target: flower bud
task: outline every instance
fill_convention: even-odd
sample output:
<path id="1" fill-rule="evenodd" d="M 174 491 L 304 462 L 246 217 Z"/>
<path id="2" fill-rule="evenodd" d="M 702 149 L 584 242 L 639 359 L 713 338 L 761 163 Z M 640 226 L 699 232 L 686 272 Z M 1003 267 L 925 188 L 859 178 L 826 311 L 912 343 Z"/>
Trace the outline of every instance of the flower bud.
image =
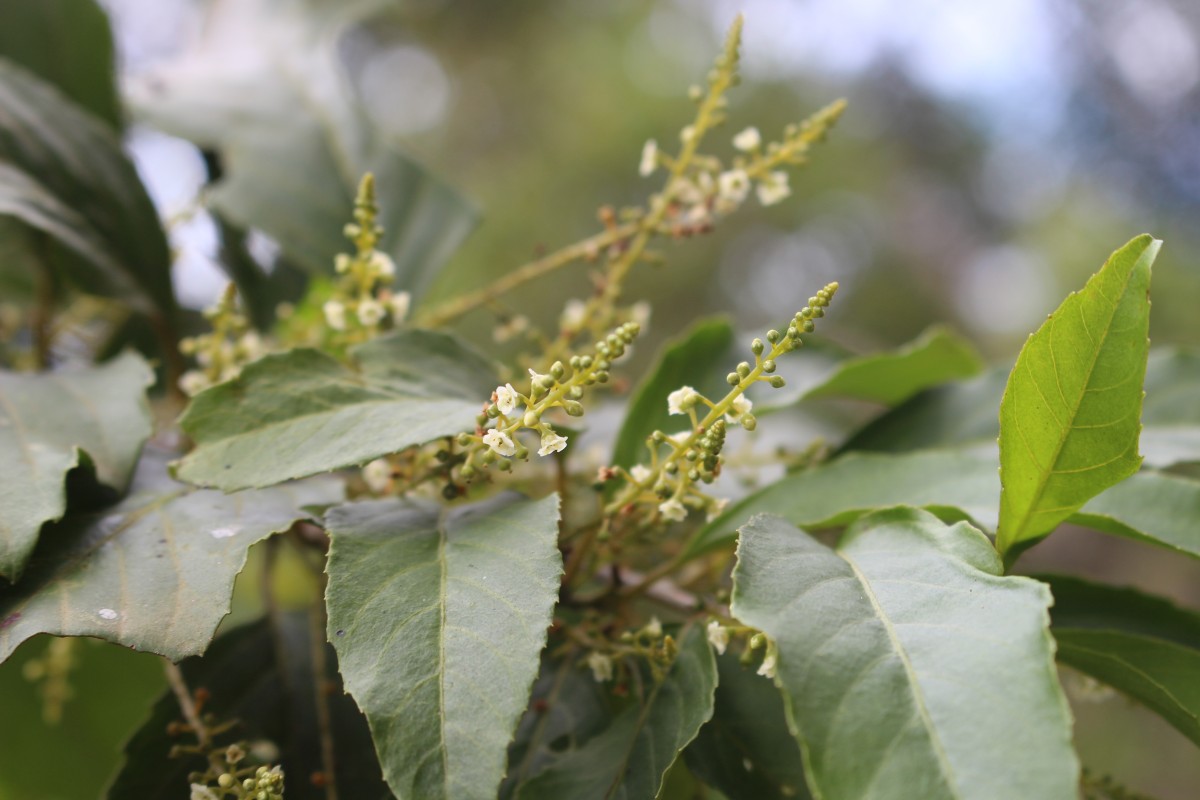
<path id="1" fill-rule="evenodd" d="M 766 334 L 767 340 L 773 344 L 777 343 L 779 341 L 780 335 L 779 331 L 774 329 L 770 329 Z"/>
<path id="2" fill-rule="evenodd" d="M 751 414 L 747 413 L 742 415 L 741 414 L 740 422 L 744 429 L 748 431 L 754 431 L 757 423 L 756 418 Z"/>
<path id="3" fill-rule="evenodd" d="M 746 362 L 742 362 L 738 364 L 736 370 L 738 375 L 742 378 L 744 378 L 748 376 L 751 370 L 750 365 Z"/>
<path id="4" fill-rule="evenodd" d="M 751 348 L 752 352 L 756 355 L 761 355 L 764 349 L 764 342 L 760 338 L 755 338 L 751 344 Z"/>
<path id="5" fill-rule="evenodd" d="M 787 384 L 782 376 L 774 376 L 770 379 L 769 384 L 774 388 L 782 388 Z"/>
<path id="6" fill-rule="evenodd" d="M 740 382 L 741 378 L 736 372 L 732 372 L 728 374 L 726 379 L 728 384 L 732 386 L 736 386 Z"/>
<path id="7" fill-rule="evenodd" d="M 525 427 L 532 428 L 537 426 L 540 421 L 539 415 L 531 410 L 526 412 L 523 418 L 522 423 Z"/>
<path id="8" fill-rule="evenodd" d="M 765 373 L 771 373 L 775 372 L 776 368 L 776 361 L 768 359 L 763 362 L 762 368 Z"/>
<path id="9" fill-rule="evenodd" d="M 557 361 L 550 367 L 550 375 L 557 380 L 561 379 L 565 373 L 565 368 L 561 361 Z"/>
<path id="10" fill-rule="evenodd" d="M 576 417 L 584 416 L 584 408 L 581 403 L 574 401 L 568 400 L 563 403 L 564 409 L 569 416 Z"/>

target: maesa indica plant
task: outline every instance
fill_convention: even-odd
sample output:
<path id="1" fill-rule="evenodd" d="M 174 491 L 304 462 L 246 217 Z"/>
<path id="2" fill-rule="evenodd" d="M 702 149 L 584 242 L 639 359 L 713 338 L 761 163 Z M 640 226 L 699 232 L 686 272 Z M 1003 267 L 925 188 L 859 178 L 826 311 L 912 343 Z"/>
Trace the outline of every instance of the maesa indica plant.
<path id="1" fill-rule="evenodd" d="M 106 791 L 110 798 L 350 798 L 566 800 L 599 798 L 1042 799 L 1134 796 L 1079 764 L 1057 662 L 1134 698 L 1200 745 L 1200 615 L 1144 593 L 1065 576 L 1011 574 L 1020 554 L 1066 522 L 1200 557 L 1200 480 L 1176 466 L 1195 461 L 1200 369 L 1192 356 L 1148 352 L 1149 284 L 1159 242 L 1143 234 L 1123 246 L 1029 338 L 1012 369 L 988 372 L 968 344 L 939 328 L 895 353 L 807 360 L 804 345 L 837 306 L 838 283 L 809 288 L 788 319 L 737 344 L 727 319 L 702 320 L 677 336 L 643 375 L 624 367 L 652 311 L 626 291 L 630 272 L 664 257 L 652 244 L 707 233 L 729 216 L 787 200 L 795 175 L 844 110 L 838 101 L 772 138 L 729 116 L 726 94 L 738 83 L 739 19 L 703 85 L 690 90 L 697 112 L 672 143 L 649 141 L 632 169 L 659 183 L 642 206 L 601 210 L 602 230 L 437 305 L 421 301 L 424 273 L 454 237 L 454 197 L 386 147 L 346 148 L 357 190 L 336 195 L 343 250 L 330 252 L 328 205 L 257 179 L 255 138 L 212 143 L 230 148 L 229 172 L 205 196 L 235 254 L 251 228 L 276 237 L 284 259 L 270 275 L 244 257 L 229 289 L 200 322 L 180 311 L 169 286 L 169 249 L 150 201 L 107 125 L 27 69 L 0 61 L 0 208 L 35 251 L 35 299 L 7 330 L 0 397 L 0 659 L 35 634 L 97 638 L 161 655 L 171 690 L 125 747 L 125 764 Z M 870 400 L 887 409 L 836 449 L 773 432 L 772 415 L 815 397 Z M 594 273 L 551 330 L 539 330 L 511 303 L 514 290 L 580 262 Z M 48 710 L 69 702 L 73 639 L 61 639 L 28 671 Z M 446 329 L 477 309 L 495 309 L 510 358 L 501 363 Z M 258 611 L 216 634 L 251 546 L 261 542 L 245 578 L 262 593 Z M 624 394 L 624 418 L 615 429 L 587 429 L 592 410 Z M 768 460 L 783 469 L 749 494 L 737 479 Z M 1143 407 L 1143 384 L 1190 401 Z M 314 274 L 288 303 L 276 275 L 303 275 Z M 400 199 L 426 195 L 423 217 Z"/>

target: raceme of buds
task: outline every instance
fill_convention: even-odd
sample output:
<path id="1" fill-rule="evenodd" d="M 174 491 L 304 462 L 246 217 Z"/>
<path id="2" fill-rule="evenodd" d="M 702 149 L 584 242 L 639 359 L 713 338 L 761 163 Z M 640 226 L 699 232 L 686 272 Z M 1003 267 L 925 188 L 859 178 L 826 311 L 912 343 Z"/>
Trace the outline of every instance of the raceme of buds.
<path id="1" fill-rule="evenodd" d="M 204 316 L 212 326 L 211 332 L 180 340 L 179 349 L 182 354 L 194 357 L 199 368 L 190 370 L 180 376 L 179 388 L 190 397 L 213 385 L 233 379 L 239 375 L 243 366 L 265 355 L 269 348 L 238 308 L 236 286 L 230 282 L 214 307 L 204 310 Z"/>

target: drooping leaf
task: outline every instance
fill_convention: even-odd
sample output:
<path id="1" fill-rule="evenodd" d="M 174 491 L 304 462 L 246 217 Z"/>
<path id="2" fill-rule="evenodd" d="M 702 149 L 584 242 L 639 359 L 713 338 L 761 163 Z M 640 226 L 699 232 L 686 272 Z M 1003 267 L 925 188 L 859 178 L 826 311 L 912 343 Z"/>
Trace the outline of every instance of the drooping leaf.
<path id="1" fill-rule="evenodd" d="M 448 335 L 419 330 L 402 330 L 351 350 L 355 363 L 348 366 L 314 349 L 299 349 L 268 356 L 249 365 L 237 378 L 197 395 L 181 419 L 181 425 L 197 446 L 181 461 L 176 474 L 185 481 L 228 490 L 263 486 L 361 463 L 418 444 L 474 428 L 476 415 L 495 387 L 495 370 L 487 360 Z"/>
<path id="2" fill-rule="evenodd" d="M 517 800 L 559 800 L 563 798 L 615 798 L 626 799 L 655 797 L 661 789 L 665 773 L 711 715 L 717 678 L 715 660 L 702 629 L 693 627 L 683 634 L 678 656 L 661 683 L 649 681 L 643 698 L 617 715 L 605 730 L 586 741 L 582 747 L 566 752 L 533 779 L 518 788 Z"/>
<path id="3" fill-rule="evenodd" d="M 45 373 L 13 373 L 0 370 L 0 577 L 17 580 L 35 546 L 42 523 L 60 518 L 67 509 L 66 475 L 71 469 L 84 464 L 94 469 L 96 479 L 119 495 L 126 490 L 142 446 L 151 432 L 150 412 L 145 397 L 146 388 L 154 382 L 149 366 L 137 355 L 126 354 L 105 365 Z"/>
<path id="4" fill-rule="evenodd" d="M 1013 369 L 1000 408 L 1000 472 L 1002 485 L 997 547 L 1009 559 L 1044 536 L 1088 500 L 1136 471 L 1142 462 L 1138 452 L 1143 379 L 1148 355 L 1149 291 L 1151 266 L 1162 242 L 1142 234 L 1117 251 L 1079 293 L 1070 295 L 1024 346 Z"/>
<path id="5" fill-rule="evenodd" d="M 394 500 L 348 504 L 330 510 L 326 520 L 332 541 L 328 565 L 329 636 L 338 651 L 345 685 L 367 716 L 387 782 L 401 798 L 494 798 L 504 773 L 506 749 L 529 697 L 557 597 L 562 564 L 557 544 L 558 496 L 528 502 L 510 495 L 446 512 L 439 506 Z"/>
<path id="6" fill-rule="evenodd" d="M 40 0 L 31 3 L 13 2 L 0 4 L 0 56 L 18 64 L 54 86 L 72 101 L 116 130 L 122 127 L 120 105 L 117 93 L 112 34 L 107 16 L 95 0 Z"/>
<path id="7" fill-rule="evenodd" d="M 1052 610 L 1052 631 L 1058 643 L 1058 660 L 1130 696 L 1156 712 L 1200 746 L 1200 614 L 1184 610 L 1163 599 L 1129 589 L 1106 586 L 1066 576 L 1051 576 L 1043 578 L 1050 586 L 1056 601 Z"/>
<path id="8" fill-rule="evenodd" d="M 913 341 L 894 351 L 852 358 L 844 362 L 823 382 L 805 392 L 804 399 L 834 396 L 847 397 L 890 405 L 896 405 L 929 387 L 974 376 L 983 369 L 983 360 L 972 345 L 943 326 L 933 326 Z"/>
<path id="9" fill-rule="evenodd" d="M 628 468 L 647 459 L 646 438 L 656 430 L 672 433 L 690 425 L 686 416 L 669 416 L 667 394 L 689 384 L 708 397 L 723 396 L 729 387 L 722 382 L 718 373 L 733 340 L 733 331 L 728 319 L 716 318 L 699 322 L 681 338 L 667 345 L 654 367 L 632 396 L 614 447 L 612 464 Z"/>
<path id="10" fill-rule="evenodd" d="M 901 508 L 876 513 L 855 523 L 832 550 L 778 517 L 758 516 L 741 529 L 731 611 L 738 619 L 765 632 L 778 646 L 777 672 L 805 758 L 806 773 L 814 795 L 831 800 L 854 798 L 921 800 L 1026 797 L 1074 800 L 1080 768 L 1072 749 L 1070 715 L 1055 674 L 1053 641 L 1048 633 L 1050 594 L 1045 585 L 1025 577 L 1003 576 L 1000 558 L 984 536 L 964 522 L 948 527 L 924 511 Z"/>
<path id="11" fill-rule="evenodd" d="M 350 215 L 356 186 L 364 172 L 375 172 L 385 237 L 379 248 L 391 254 L 397 266 L 397 287 L 420 294 L 428 286 L 435 272 L 475 225 L 476 214 L 457 193 L 418 167 L 382 132 L 376 129 L 360 105 L 346 73 L 347 38 L 353 25 L 388 6 L 387 0 L 320 3 L 309 0 L 247 0 L 234 4 L 211 4 L 203 38 L 177 59 L 145 74 L 129 88 L 134 111 L 148 123 L 222 154 L 225 174 L 209 195 L 213 208 L 240 227 L 260 229 L 279 242 L 288 259 L 314 274 L 332 273 L 334 255 L 348 250 L 342 230 Z"/>
<path id="12" fill-rule="evenodd" d="M 141 310 L 171 318 L 176 308 L 170 276 L 170 253 L 155 209 L 115 133 L 34 75 L 0 57 L 0 215 L 10 216 L 49 236 L 81 257 L 67 260 L 75 279 L 90 291 L 118 296 Z"/>
<path id="13" fill-rule="evenodd" d="M 799 746 L 789 731 L 784 709 L 784 700 L 773 682 L 756 674 L 754 668 L 743 666 L 736 655 L 728 653 L 717 658 L 719 680 L 716 692 L 713 716 L 685 752 L 685 759 L 692 772 L 708 784 L 717 788 L 731 800 L 784 800 L 809 797 Z"/>
<path id="14" fill-rule="evenodd" d="M 204 651 L 222 617 L 227 613 L 234 579 L 243 566 L 249 545 L 308 516 L 303 506 L 337 502 L 342 491 L 335 481 L 314 481 L 233 495 L 196 490 L 168 479 L 164 454 L 152 452 L 142 457 L 128 497 L 116 506 L 95 513 L 72 515 L 47 527 L 19 584 L 0 586 L 0 661 L 8 657 L 19 643 L 38 633 L 96 637 L 178 660 Z"/>
<path id="15" fill-rule="evenodd" d="M 327 791 L 310 780 L 311 774 L 322 771 L 320 729 L 315 700 L 317 696 L 309 620 L 303 611 L 280 615 L 277 630 L 265 619 L 220 635 L 205 655 L 184 660 L 180 665 L 186 683 L 192 690 L 203 687 L 210 695 L 203 710 L 222 722 L 237 720 L 239 724 L 215 740 L 221 746 L 238 741 L 269 741 L 279 748 L 288 800 L 324 800 Z M 176 800 L 189 794 L 188 772 L 204 770 L 205 760 L 196 756 L 170 756 L 173 746 L 195 743 L 189 736 L 169 736 L 168 724 L 183 721 L 177 698 L 169 690 L 157 702 L 143 725 L 125 745 L 125 762 L 106 793 L 107 800 Z M 393 796 L 384 783 L 365 719 L 349 697 L 341 693 L 334 650 L 322 641 L 326 651 L 325 698 L 330 714 L 329 732 L 335 749 L 333 760 L 339 796 L 360 800 L 390 800 Z"/>

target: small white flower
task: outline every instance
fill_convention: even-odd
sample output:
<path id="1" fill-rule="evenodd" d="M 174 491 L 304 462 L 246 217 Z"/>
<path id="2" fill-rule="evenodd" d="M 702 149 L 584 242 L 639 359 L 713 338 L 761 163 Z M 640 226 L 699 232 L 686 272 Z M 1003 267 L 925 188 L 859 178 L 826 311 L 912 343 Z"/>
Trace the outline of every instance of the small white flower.
<path id="1" fill-rule="evenodd" d="M 247 331 L 240 338 L 237 344 L 237 350 L 239 350 L 243 358 L 247 360 L 255 360 L 268 351 L 260 336 L 256 331 Z"/>
<path id="2" fill-rule="evenodd" d="M 179 387 L 188 397 L 193 396 L 209 386 L 209 382 L 207 377 L 203 372 L 196 370 L 189 370 L 182 375 L 179 380 Z"/>
<path id="3" fill-rule="evenodd" d="M 499 387 L 495 390 L 496 398 L 496 405 L 500 413 L 507 416 L 513 412 L 520 397 L 510 382 L 504 385 Z"/>
<path id="4" fill-rule="evenodd" d="M 729 504 L 728 498 L 713 499 L 706 509 L 706 522 L 711 522 L 721 515 Z"/>
<path id="5" fill-rule="evenodd" d="M 539 373 L 532 368 L 527 368 L 529 374 L 531 378 L 532 382 L 537 383 L 543 378 L 549 377 L 548 375 Z"/>
<path id="6" fill-rule="evenodd" d="M 411 296 L 409 292 L 404 291 L 393 294 L 389 301 L 390 311 L 393 321 L 397 323 L 401 322 L 406 318 L 411 306 Z"/>
<path id="7" fill-rule="evenodd" d="M 680 140 L 685 144 L 692 140 L 695 135 L 695 128 L 693 125 L 689 125 L 680 130 Z"/>
<path id="8" fill-rule="evenodd" d="M 687 178 L 680 178 L 675 185 L 675 192 L 674 197 L 684 205 L 691 206 L 705 202 L 706 197 L 698 186 Z"/>
<path id="9" fill-rule="evenodd" d="M 644 330 L 649 324 L 651 318 L 652 308 L 649 302 L 643 301 L 638 301 L 629 308 L 629 314 L 630 320 L 636 323 Z"/>
<path id="10" fill-rule="evenodd" d="M 790 196 L 791 192 L 788 183 L 788 173 L 780 171 L 772 171 L 760 181 L 757 188 L 757 196 L 762 205 L 769 206 L 778 203 Z"/>
<path id="11" fill-rule="evenodd" d="M 770 650 L 765 656 L 757 671 L 758 675 L 773 679 L 777 676 L 777 656 L 775 650 Z"/>
<path id="12" fill-rule="evenodd" d="M 635 482 L 639 484 L 643 483 L 651 477 L 652 473 L 649 468 L 641 464 L 636 464 L 630 470 L 630 475 Z"/>
<path id="13" fill-rule="evenodd" d="M 482 441 L 493 451 L 501 456 L 510 457 L 514 455 L 516 451 L 516 445 L 506 433 L 495 429 L 491 429 L 483 437 Z"/>
<path id="14" fill-rule="evenodd" d="M 389 279 L 394 277 L 396 272 L 396 267 L 394 262 L 388 254 L 377 250 L 373 250 L 368 261 L 369 266 L 376 276 Z"/>
<path id="15" fill-rule="evenodd" d="M 335 272 L 339 274 L 343 274 L 349 271 L 353 262 L 351 257 L 348 254 L 342 253 L 335 256 Z"/>
<path id="16" fill-rule="evenodd" d="M 565 449 L 568 440 L 548 427 L 541 433 L 541 446 L 538 451 L 539 456 L 546 456 L 556 452 L 560 452 Z"/>
<path id="17" fill-rule="evenodd" d="M 696 404 L 700 396 L 698 392 L 693 388 L 689 386 L 684 386 L 668 395 L 668 407 L 670 415 L 684 414 Z"/>
<path id="18" fill-rule="evenodd" d="M 732 422 L 738 422 L 743 415 L 751 411 L 753 404 L 744 394 L 737 397 L 733 400 L 730 410 L 726 413 L 727 419 Z"/>
<path id="19" fill-rule="evenodd" d="M 744 152 L 750 152 L 758 148 L 761 144 L 761 137 L 760 133 L 756 127 L 751 126 L 746 128 L 733 137 L 733 144 L 735 148 Z"/>
<path id="20" fill-rule="evenodd" d="M 493 331 L 493 339 L 498 343 L 503 343 L 511 339 L 515 336 L 527 330 L 529 326 L 529 322 L 528 318 L 522 315 L 518 315 L 495 327 Z"/>
<path id="21" fill-rule="evenodd" d="M 373 299 L 365 299 L 358 304 L 357 311 L 357 317 L 364 326 L 370 327 L 376 325 L 383 319 L 386 314 L 386 310 L 382 303 Z"/>
<path id="22" fill-rule="evenodd" d="M 639 164 L 638 172 L 640 176 L 645 177 L 651 175 L 655 170 L 657 166 L 658 154 L 658 148 L 655 140 L 651 139 L 646 142 L 643 148 Z"/>
<path id="23" fill-rule="evenodd" d="M 370 462 L 363 467 L 362 476 L 364 481 L 374 494 L 381 494 L 387 491 L 391 485 L 392 475 L 392 466 L 386 459 L 380 458 Z"/>
<path id="24" fill-rule="evenodd" d="M 660 621 L 656 616 L 652 616 L 651 620 L 643 627 L 642 632 L 653 638 L 657 638 L 662 636 L 662 626 Z"/>
<path id="25" fill-rule="evenodd" d="M 725 204 L 735 207 L 743 202 L 749 193 L 751 186 L 751 182 L 746 172 L 740 169 L 736 169 L 720 173 L 718 180 L 719 199 Z"/>
<path id="26" fill-rule="evenodd" d="M 719 655 L 723 655 L 725 653 L 729 640 L 728 630 L 716 620 L 711 620 L 708 624 L 706 630 L 707 638 L 709 642 Z"/>
<path id="27" fill-rule="evenodd" d="M 611 657 L 602 653 L 593 650 L 588 656 L 586 660 L 586 664 L 591 670 L 594 680 L 599 683 L 603 683 L 612 680 L 613 674 L 613 662 Z"/>
<path id="28" fill-rule="evenodd" d="M 346 311 L 345 307 L 341 302 L 334 300 L 329 300 L 323 306 L 323 310 L 326 321 L 329 327 L 338 331 L 344 331 L 346 328 Z"/>
<path id="29" fill-rule="evenodd" d="M 664 519 L 675 521 L 682 521 L 686 519 L 687 515 L 687 509 L 677 498 L 673 497 L 659 505 L 658 508 Z"/>
<path id="30" fill-rule="evenodd" d="M 564 309 L 560 318 L 560 327 L 564 330 L 569 330 L 573 331 L 581 328 L 585 320 L 586 305 L 583 301 L 576 299 L 571 299 L 565 304 Z"/>
<path id="31" fill-rule="evenodd" d="M 210 788 L 193 782 L 190 786 L 190 800 L 219 800 L 217 795 Z"/>
<path id="32" fill-rule="evenodd" d="M 682 431 L 668 436 L 669 440 L 678 445 L 683 445 L 693 435 L 693 431 Z"/>

